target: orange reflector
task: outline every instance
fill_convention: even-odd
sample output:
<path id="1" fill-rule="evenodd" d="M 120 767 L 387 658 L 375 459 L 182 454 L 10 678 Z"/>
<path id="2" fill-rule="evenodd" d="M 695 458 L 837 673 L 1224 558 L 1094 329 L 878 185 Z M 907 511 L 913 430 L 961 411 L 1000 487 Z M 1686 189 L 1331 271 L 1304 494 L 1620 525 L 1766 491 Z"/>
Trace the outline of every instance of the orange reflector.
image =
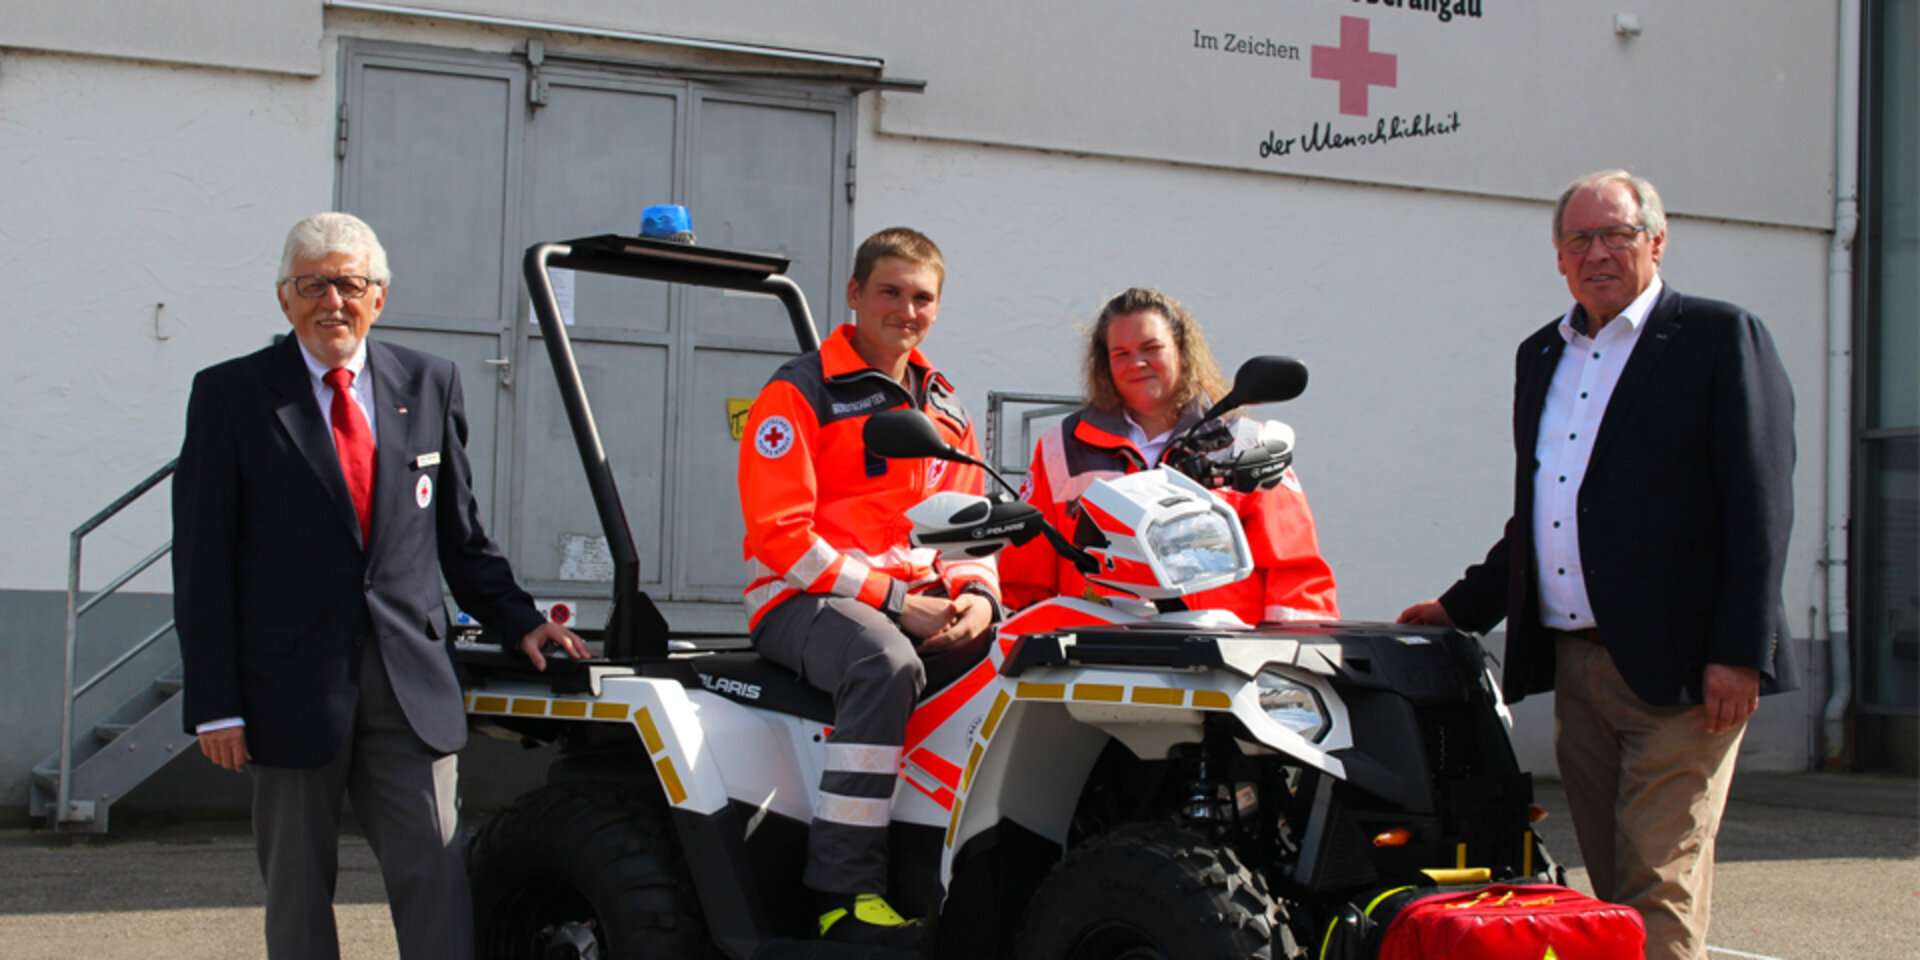
<path id="1" fill-rule="evenodd" d="M 1373 839 L 1373 844 L 1377 847 L 1401 847 L 1406 845 L 1410 842 L 1411 834 L 1407 828 L 1394 828 L 1376 835 Z"/>
<path id="2" fill-rule="evenodd" d="M 1542 806 L 1536 804 L 1530 805 L 1528 813 L 1530 822 L 1534 823 L 1538 823 L 1548 818 L 1550 814 L 1548 810 Z"/>

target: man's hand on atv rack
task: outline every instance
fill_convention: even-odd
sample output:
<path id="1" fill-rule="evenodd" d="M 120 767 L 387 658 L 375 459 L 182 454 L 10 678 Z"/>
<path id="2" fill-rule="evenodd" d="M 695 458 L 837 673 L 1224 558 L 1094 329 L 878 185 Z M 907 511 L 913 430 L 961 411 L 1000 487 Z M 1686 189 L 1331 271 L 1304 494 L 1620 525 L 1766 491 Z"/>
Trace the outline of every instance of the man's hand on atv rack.
<path id="1" fill-rule="evenodd" d="M 584 642 L 569 629 L 547 621 L 529 632 L 521 641 L 520 648 L 537 670 L 544 671 L 548 661 L 543 652 L 553 647 L 555 655 L 580 660 L 590 659 L 591 655 Z"/>
<path id="2" fill-rule="evenodd" d="M 1456 626 L 1446 608 L 1436 600 L 1427 600 L 1411 606 L 1401 613 L 1396 622 L 1403 624 L 1420 624 L 1451 627 Z"/>

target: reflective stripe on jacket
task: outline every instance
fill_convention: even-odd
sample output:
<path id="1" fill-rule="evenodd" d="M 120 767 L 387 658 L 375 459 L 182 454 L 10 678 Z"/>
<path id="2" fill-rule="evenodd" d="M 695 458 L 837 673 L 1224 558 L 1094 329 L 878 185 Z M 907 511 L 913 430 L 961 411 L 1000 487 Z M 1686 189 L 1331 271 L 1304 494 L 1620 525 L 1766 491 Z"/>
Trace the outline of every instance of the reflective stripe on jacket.
<path id="1" fill-rule="evenodd" d="M 896 580 L 912 593 L 943 585 L 950 596 L 977 582 L 998 601 L 999 589 L 995 558 L 939 563 L 934 550 L 909 546 L 907 510 L 937 491 L 983 492 L 983 473 L 976 467 L 933 459 L 889 461 L 867 453 L 861 433 L 871 414 L 912 405 L 930 415 L 944 440 L 977 458 L 978 445 L 968 417 L 949 384 L 917 349 L 909 357 L 922 395 L 917 398 L 889 376 L 865 363 L 852 346 L 853 325 L 841 325 L 820 348 L 784 363 L 754 401 L 742 437 L 737 477 L 746 531 L 742 550 L 750 572 L 744 598 L 751 627 L 774 605 L 798 592 L 835 594 L 881 608 Z"/>
<path id="2" fill-rule="evenodd" d="M 1339 618 L 1332 570 L 1319 552 L 1312 513 L 1291 467 L 1273 488 L 1244 495 L 1231 490 L 1213 491 L 1235 510 L 1246 532 L 1256 569 L 1248 579 L 1185 597 L 1190 609 L 1228 609 L 1247 622 Z M 1069 416 L 1038 440 L 1021 496 L 1039 507 L 1048 520 L 1071 538 L 1080 496 L 1096 481 L 1145 470 L 1150 465 L 1129 438 L 1124 416 L 1087 407 Z M 1010 606 L 1021 607 L 1055 595 L 1082 596 L 1091 585 L 1041 538 L 1001 552 L 1002 580 Z M 1211 455 L 1223 459 L 1250 448 L 1259 432 L 1259 422 L 1242 416 L 1233 420 L 1234 445 Z M 1185 430 L 1199 418 L 1198 402 L 1180 420 L 1176 430 Z M 1113 595 L 1118 592 L 1093 585 L 1095 593 Z"/>

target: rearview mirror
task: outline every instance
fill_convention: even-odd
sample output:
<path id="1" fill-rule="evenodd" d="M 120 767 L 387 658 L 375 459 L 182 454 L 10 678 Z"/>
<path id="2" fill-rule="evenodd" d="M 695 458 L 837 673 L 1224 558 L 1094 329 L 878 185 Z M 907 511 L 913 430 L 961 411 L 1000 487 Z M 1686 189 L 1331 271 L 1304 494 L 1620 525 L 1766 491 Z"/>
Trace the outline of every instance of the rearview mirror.
<path id="1" fill-rule="evenodd" d="M 943 440 L 932 420 L 920 411 L 903 408 L 874 414 L 867 419 L 862 434 L 865 447 L 876 455 L 889 459 L 935 458 L 965 463 L 976 462 Z"/>
<path id="2" fill-rule="evenodd" d="M 1235 407 L 1292 400 L 1303 393 L 1308 381 L 1308 371 L 1304 364 L 1294 358 L 1279 356 L 1256 356 L 1245 361 L 1236 372 L 1233 387 L 1208 410 L 1202 420 L 1210 420 Z"/>

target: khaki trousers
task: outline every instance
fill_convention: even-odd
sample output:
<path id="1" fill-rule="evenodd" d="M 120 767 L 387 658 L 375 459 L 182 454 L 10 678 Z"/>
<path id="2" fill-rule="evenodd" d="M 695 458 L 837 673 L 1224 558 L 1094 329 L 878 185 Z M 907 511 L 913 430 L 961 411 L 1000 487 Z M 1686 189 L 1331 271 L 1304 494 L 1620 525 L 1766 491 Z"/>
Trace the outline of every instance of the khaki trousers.
<path id="1" fill-rule="evenodd" d="M 1705 960 L 1711 906 L 1714 846 L 1745 727 L 1713 736 L 1705 733 L 1702 707 L 1692 706 L 1659 707 L 1646 704 L 1627 687 L 1605 646 L 1582 637 L 1556 634 L 1555 745 L 1573 827 L 1597 897 L 1635 907 L 1646 923 L 1648 960 Z"/>

